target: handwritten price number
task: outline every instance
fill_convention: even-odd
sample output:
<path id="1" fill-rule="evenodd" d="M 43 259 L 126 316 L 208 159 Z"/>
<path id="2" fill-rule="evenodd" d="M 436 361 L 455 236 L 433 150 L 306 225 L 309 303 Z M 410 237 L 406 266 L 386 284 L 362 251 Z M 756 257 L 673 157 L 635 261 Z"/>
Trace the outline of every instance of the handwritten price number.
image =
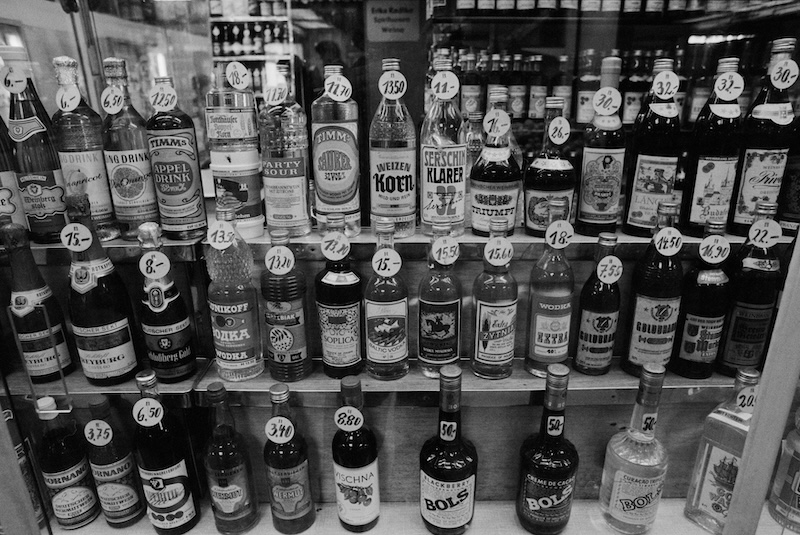
<path id="1" fill-rule="evenodd" d="M 2 78 L 3 86 L 11 93 L 18 94 L 25 90 L 27 86 L 27 79 L 23 71 L 12 67 L 4 66 L 0 71 L 0 77 Z"/>
<path id="2" fill-rule="evenodd" d="M 287 274 L 295 267 L 295 257 L 291 249 L 285 246 L 276 246 L 269 249 L 265 256 L 265 266 L 270 273 L 280 276 Z"/>
<path id="3" fill-rule="evenodd" d="M 233 226 L 227 221 L 214 221 L 209 227 L 207 233 L 207 241 L 214 249 L 223 250 L 231 246 L 235 240 L 235 232 Z"/>
<path id="4" fill-rule="evenodd" d="M 91 231 L 85 226 L 79 223 L 72 223 L 65 226 L 62 230 L 60 234 L 62 244 L 69 250 L 75 252 L 82 252 L 88 249 L 92 243 L 92 238 Z"/>
<path id="5" fill-rule="evenodd" d="M 177 95 L 175 89 L 169 85 L 159 84 L 152 88 L 148 94 L 150 103 L 156 112 L 165 112 L 173 110 L 177 104 Z"/>
<path id="6" fill-rule="evenodd" d="M 674 98 L 679 88 L 679 80 L 676 74 L 671 71 L 664 71 L 657 74 L 653 82 L 653 90 L 656 97 L 663 100 Z"/>
<path id="7" fill-rule="evenodd" d="M 294 437 L 295 431 L 293 423 L 288 418 L 281 416 L 277 416 L 269 419 L 265 427 L 265 433 L 268 440 L 278 444 L 284 444 L 290 441 Z"/>
<path id="8" fill-rule="evenodd" d="M 329 260 L 336 261 L 344 259 L 350 253 L 350 246 L 349 239 L 342 233 L 337 231 L 326 233 L 322 240 L 321 245 L 323 256 Z"/>
<path id="9" fill-rule="evenodd" d="M 748 387 L 741 390 L 737 395 L 737 406 L 741 411 L 752 414 L 757 400 L 757 387 Z"/>
<path id="10" fill-rule="evenodd" d="M 374 272 L 378 275 L 384 277 L 392 277 L 398 273 L 402 265 L 402 260 L 398 252 L 393 249 L 387 248 L 383 248 L 376 251 L 372 258 L 372 267 Z"/>
<path id="11" fill-rule="evenodd" d="M 101 95 L 101 106 L 106 113 L 112 115 L 117 113 L 122 109 L 124 102 L 124 96 L 122 90 L 116 86 L 109 86 L 104 89 Z"/>
<path id="12" fill-rule="evenodd" d="M 57 92 L 56 99 L 58 108 L 65 112 L 73 111 L 77 107 L 80 102 L 81 97 L 79 89 L 76 85 L 72 85 L 65 87 L 60 87 Z"/>
<path id="13" fill-rule="evenodd" d="M 545 235 L 545 242 L 551 247 L 555 249 L 561 249 L 565 248 L 570 244 L 574 234 L 574 227 L 567 221 L 555 221 L 548 226 Z"/>
<path id="14" fill-rule="evenodd" d="M 89 443 L 95 446 L 101 447 L 106 445 L 113 439 L 113 431 L 107 422 L 100 420 L 91 420 L 84 428 L 84 436 Z"/>
<path id="15" fill-rule="evenodd" d="M 361 412 L 357 408 L 349 406 L 345 406 L 340 408 L 335 412 L 334 419 L 336 426 L 340 429 L 346 432 L 350 432 L 355 431 L 361 428 L 364 422 L 364 418 Z"/>
<path id="16" fill-rule="evenodd" d="M 569 139 L 570 133 L 570 128 L 569 121 L 563 117 L 555 117 L 550 123 L 548 129 L 548 136 L 551 141 L 552 142 L 557 145 L 562 145 Z"/>
<path id="17" fill-rule="evenodd" d="M 720 98 L 726 101 L 734 101 L 740 96 L 744 88 L 744 79 L 738 72 L 728 72 L 720 75 L 715 82 L 714 89 L 715 94 Z"/>
<path id="18" fill-rule="evenodd" d="M 288 97 L 288 84 L 285 77 L 278 72 L 275 77 L 275 81 L 269 85 L 266 86 L 263 91 L 264 99 L 266 104 L 272 106 L 280 104 Z"/>
<path id="19" fill-rule="evenodd" d="M 622 100 L 620 92 L 615 87 L 604 87 L 597 91 L 593 98 L 593 107 L 596 114 L 603 116 L 613 115 L 620 109 Z"/>
<path id="20" fill-rule="evenodd" d="M 378 82 L 378 87 L 382 96 L 388 99 L 400 99 L 405 95 L 408 85 L 407 80 L 403 74 L 398 71 L 387 71 L 382 74 Z"/>
<path id="21" fill-rule="evenodd" d="M 229 63 L 226 67 L 226 78 L 229 84 L 236 89 L 241 90 L 247 89 L 251 84 L 251 73 L 243 64 L 237 61 Z"/>
<path id="22" fill-rule="evenodd" d="M 432 255 L 434 260 L 441 265 L 451 265 L 455 263 L 460 253 L 460 248 L 458 243 L 454 238 L 447 236 L 436 239 L 432 246 Z"/>
<path id="23" fill-rule="evenodd" d="M 623 265 L 620 259 L 613 255 L 609 255 L 600 260 L 596 268 L 596 273 L 600 281 L 606 284 L 614 284 L 620 279 L 623 273 Z"/>
<path id="24" fill-rule="evenodd" d="M 495 136 L 499 136 L 505 134 L 510 128 L 511 122 L 510 117 L 507 112 L 497 109 L 493 109 L 484 116 L 483 125 L 484 130 L 488 135 Z"/>
<path id="25" fill-rule="evenodd" d="M 549 436 L 558 436 L 562 435 L 563 431 L 564 421 L 564 416 L 549 416 L 547 424 L 547 432 Z"/>
<path id="26" fill-rule="evenodd" d="M 501 266 L 509 264 L 513 257 L 514 252 L 512 243 L 507 238 L 501 237 L 495 237 L 488 241 L 484 250 L 484 258 L 490 265 L 497 266 Z"/>
<path id="27" fill-rule="evenodd" d="M 442 440 L 448 441 L 452 441 L 456 439 L 457 424 L 456 422 L 440 421 L 440 431 L 439 435 Z"/>
<path id="28" fill-rule="evenodd" d="M 658 252 L 664 256 L 671 257 L 681 251 L 683 238 L 680 232 L 676 229 L 672 227 L 668 227 L 660 230 L 655 237 L 655 245 Z"/>
<path id="29" fill-rule="evenodd" d="M 646 432 L 650 432 L 650 433 L 654 432 L 657 422 L 657 414 L 651 414 L 644 414 L 642 418 L 642 430 Z"/>
<path id="30" fill-rule="evenodd" d="M 159 424 L 162 420 L 164 415 L 164 408 L 158 400 L 151 398 L 142 398 L 134 404 L 132 413 L 136 423 L 144 427 L 152 427 Z"/>
<path id="31" fill-rule="evenodd" d="M 791 59 L 787 59 L 779 62 L 772 67 L 770 74 L 770 78 L 773 86 L 780 90 L 787 89 L 793 85 L 797 79 L 799 71 L 797 63 Z"/>
<path id="32" fill-rule="evenodd" d="M 770 248 L 774 246 L 779 240 L 782 235 L 782 229 L 778 223 L 773 220 L 761 220 L 756 222 L 750 227 L 748 235 L 750 242 L 759 247 Z"/>
<path id="33" fill-rule="evenodd" d="M 169 274 L 171 265 L 169 258 L 162 252 L 157 251 L 149 251 L 140 257 L 139 266 L 140 272 L 146 277 L 150 279 L 160 279 L 165 277 Z"/>
<path id="34" fill-rule="evenodd" d="M 438 100 L 448 100 L 452 99 L 458 94 L 460 87 L 460 83 L 457 76 L 453 73 L 449 71 L 441 71 L 434 76 L 431 83 L 431 88 L 434 95 Z"/>
<path id="35" fill-rule="evenodd" d="M 708 236 L 702 240 L 699 246 L 699 255 L 701 259 L 710 264 L 719 264 L 725 261 L 729 256 L 731 247 L 727 239 L 722 236 L 715 235 Z"/>
<path id="36" fill-rule="evenodd" d="M 335 75 L 327 78 L 325 81 L 325 91 L 328 96 L 335 101 L 340 102 L 348 101 L 352 94 L 352 84 L 344 75 Z"/>

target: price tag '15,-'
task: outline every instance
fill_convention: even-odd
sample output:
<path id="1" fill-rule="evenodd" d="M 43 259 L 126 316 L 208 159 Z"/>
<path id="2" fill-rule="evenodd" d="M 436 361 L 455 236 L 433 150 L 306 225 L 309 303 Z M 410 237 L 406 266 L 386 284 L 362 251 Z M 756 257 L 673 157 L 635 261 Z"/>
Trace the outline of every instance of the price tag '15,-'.
<path id="1" fill-rule="evenodd" d="M 375 252 L 372 258 L 372 266 L 373 270 L 378 276 L 385 277 L 392 277 L 396 275 L 402 266 L 402 259 L 398 252 L 390 248 L 381 248 Z"/>
<path id="2" fill-rule="evenodd" d="M 431 84 L 431 89 L 435 97 L 439 100 L 449 100 L 455 98 L 459 91 L 460 87 L 460 83 L 457 76 L 452 71 L 439 71 L 433 78 Z"/>
<path id="3" fill-rule="evenodd" d="M 270 106 L 274 106 L 283 103 L 288 95 L 288 84 L 286 78 L 280 73 L 276 73 L 274 78 L 267 86 L 266 84 L 263 90 L 263 95 L 265 103 Z"/>
<path id="4" fill-rule="evenodd" d="M 680 252 L 683 242 L 682 234 L 676 229 L 672 227 L 666 227 L 659 231 L 654 238 L 655 246 L 658 252 L 664 256 L 670 257 L 675 255 Z"/>
<path id="5" fill-rule="evenodd" d="M 241 90 L 247 89 L 251 84 L 251 73 L 243 64 L 237 61 L 232 61 L 226 67 L 226 78 L 229 84 L 236 89 Z"/>
<path id="6" fill-rule="evenodd" d="M 731 247 L 729 241 L 724 236 L 716 235 L 711 235 L 704 238 L 699 245 L 699 255 L 701 259 L 709 264 L 715 265 L 723 263 L 729 256 Z"/>
<path id="7" fill-rule="evenodd" d="M 84 436 L 89 443 L 95 446 L 101 447 L 109 444 L 113 437 L 113 431 L 109 424 L 102 420 L 91 420 L 84 428 Z"/>
<path id="8" fill-rule="evenodd" d="M 379 91 L 384 98 L 396 100 L 402 98 L 406 92 L 408 84 L 405 77 L 400 71 L 385 71 L 379 79 L 378 84 Z"/>
<path id="9" fill-rule="evenodd" d="M 277 416 L 269 419 L 265 427 L 265 433 L 268 440 L 278 444 L 284 444 L 290 441 L 293 437 L 295 433 L 294 425 L 288 418 L 281 416 Z"/>
<path id="10" fill-rule="evenodd" d="M 81 99 L 81 95 L 77 85 L 71 85 L 67 86 L 63 86 L 58 89 L 56 96 L 57 105 L 59 109 L 65 112 L 73 111 L 79 104 Z"/>
<path id="11" fill-rule="evenodd" d="M 623 265 L 620 259 L 612 254 L 601 259 L 598 263 L 596 269 L 596 275 L 600 281 L 606 284 L 614 284 L 620 279 L 623 273 Z"/>
<path id="12" fill-rule="evenodd" d="M 347 257 L 350 252 L 350 245 L 349 240 L 343 233 L 336 231 L 326 233 L 323 237 L 320 245 L 322 250 L 323 256 L 327 259 L 333 261 L 338 261 Z"/>
<path id="13" fill-rule="evenodd" d="M 82 252 L 87 250 L 92 244 L 92 238 L 91 231 L 85 225 L 78 223 L 70 223 L 63 228 L 60 234 L 62 244 L 69 250 L 73 252 Z"/>
<path id="14" fill-rule="evenodd" d="M 497 266 L 503 266 L 509 264 L 513 257 L 514 251 L 513 246 L 507 238 L 503 237 L 495 237 L 490 239 L 489 240 L 484 249 L 484 258 L 490 265 Z"/>
<path id="15" fill-rule="evenodd" d="M 677 92 L 679 87 L 679 78 L 673 71 L 662 71 L 657 74 L 653 81 L 652 89 L 657 98 L 664 100 L 673 98 Z"/>
<path id="16" fill-rule="evenodd" d="M 551 141 L 552 142 L 557 145 L 562 145 L 569 139 L 570 133 L 570 128 L 569 121 L 563 117 L 555 117 L 550 123 L 548 129 L 548 136 Z"/>
<path id="17" fill-rule="evenodd" d="M 778 223 L 770 219 L 763 219 L 752 224 L 749 230 L 748 236 L 750 242 L 759 247 L 766 248 L 771 248 L 778 242 L 782 235 L 782 229 Z"/>
<path id="18" fill-rule="evenodd" d="M 717 96 L 723 100 L 728 101 L 734 101 L 742 94 L 744 87 L 744 79 L 738 72 L 728 72 L 720 74 L 715 82 L 714 91 Z"/>
<path id="19" fill-rule="evenodd" d="M 2 81 L 4 88 L 11 93 L 18 94 L 25 90 L 27 86 L 27 78 L 23 70 L 5 66 L 0 71 L 0 78 Z"/>
<path id="20" fill-rule="evenodd" d="M 621 106 L 622 100 L 620 92 L 615 87 L 604 87 L 595 92 L 593 99 L 593 106 L 594 110 L 597 115 L 606 116 L 616 114 Z"/>
<path id="21" fill-rule="evenodd" d="M 295 265 L 295 256 L 290 248 L 281 245 L 281 246 L 270 247 L 265 256 L 265 264 L 268 271 L 273 274 L 279 276 L 285 275 L 291 271 Z"/>
<path id="22" fill-rule="evenodd" d="M 788 89 L 797 81 L 799 71 L 797 63 L 791 59 L 786 59 L 776 63 L 772 68 L 770 72 L 770 79 L 773 86 L 780 90 Z"/>
<path id="23" fill-rule="evenodd" d="M 565 248 L 570 244 L 574 234 L 574 228 L 568 221 L 560 220 L 550 224 L 547 229 L 545 235 L 545 242 L 551 247 L 555 249 L 561 249 Z"/>
<path id="24" fill-rule="evenodd" d="M 357 408 L 350 406 L 342 406 L 335 412 L 334 419 L 335 423 L 338 428 L 346 432 L 350 432 L 355 431 L 361 428 L 364 422 L 363 414 Z"/>
<path id="25" fill-rule="evenodd" d="M 484 115 L 483 124 L 484 131 L 491 136 L 499 136 L 507 133 L 511 126 L 511 122 L 509 114 L 502 110 L 496 109 L 492 109 Z"/>
<path id="26" fill-rule="evenodd" d="M 337 102 L 346 102 L 352 95 L 352 84 L 344 75 L 335 75 L 327 78 L 324 83 L 325 93 L 333 100 Z"/>
<path id="27" fill-rule="evenodd" d="M 207 233 L 207 240 L 210 246 L 218 250 L 224 250 L 231 246 L 235 240 L 235 232 L 233 227 L 229 221 L 214 221 L 209 227 Z"/>
<path id="28" fill-rule="evenodd" d="M 117 86 L 108 86 L 103 91 L 101 95 L 101 105 L 104 111 L 109 115 L 113 115 L 121 111 L 124 104 L 124 95 L 121 88 Z"/>
<path id="29" fill-rule="evenodd" d="M 144 427 L 152 427 L 158 425 L 162 420 L 164 416 L 164 409 L 161 403 L 157 400 L 153 398 L 141 398 L 134 404 L 132 412 L 133 417 L 136 423 Z"/>
<path id="30" fill-rule="evenodd" d="M 166 277 L 170 271 L 171 263 L 168 257 L 163 252 L 157 251 L 148 251 L 141 256 L 139 263 L 139 269 L 143 276 L 152 279 L 160 279 Z"/>
<path id="31" fill-rule="evenodd" d="M 173 87 L 165 84 L 159 84 L 152 88 L 148 94 L 150 102 L 156 112 L 167 112 L 173 110 L 177 104 L 177 93 Z"/>
<path id="32" fill-rule="evenodd" d="M 460 253 L 460 248 L 457 240 L 449 236 L 445 236 L 436 239 L 432 245 L 431 252 L 434 261 L 442 265 L 451 265 L 455 263 Z"/>

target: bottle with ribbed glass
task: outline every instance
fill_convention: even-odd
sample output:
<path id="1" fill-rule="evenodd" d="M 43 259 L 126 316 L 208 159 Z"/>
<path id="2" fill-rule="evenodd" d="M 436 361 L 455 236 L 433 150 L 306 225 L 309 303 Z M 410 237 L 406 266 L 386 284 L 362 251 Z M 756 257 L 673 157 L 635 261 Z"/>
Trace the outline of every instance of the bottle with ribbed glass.
<path id="1" fill-rule="evenodd" d="M 158 207 L 148 145 L 146 121 L 132 105 L 129 91 L 126 63 L 125 59 L 109 57 L 103 60 L 105 78 L 107 86 L 101 97 L 102 106 L 107 115 L 103 122 L 103 142 L 105 162 L 111 189 L 112 201 L 123 239 L 136 240 L 140 223 L 159 221 Z"/>
<path id="2" fill-rule="evenodd" d="M 511 242 L 506 238 L 508 222 L 505 217 L 493 217 L 490 221 L 490 238 L 484 248 L 484 271 L 474 280 L 472 292 L 474 323 L 473 347 L 471 365 L 473 372 L 479 377 L 490 379 L 501 379 L 511 375 L 515 348 L 515 339 L 518 293 L 517 282 L 509 270 L 514 251 Z"/>
<path id="3" fill-rule="evenodd" d="M 15 223 L 21 225 L 27 230 L 28 224 L 23 208 L 21 197 L 14 170 L 14 147 L 5 123 L 0 117 L 0 223 Z"/>
<path id="4" fill-rule="evenodd" d="M 78 87 L 78 61 L 68 56 L 60 56 L 53 59 L 53 64 L 59 89 L 55 99 L 59 109 L 53 116 L 53 125 L 56 136 L 58 155 L 68 194 L 72 195 L 84 193 L 88 194 L 91 204 L 92 216 L 99 239 L 105 241 L 119 237 L 120 231 L 116 222 L 103 152 L 102 121 L 101 116 L 87 104 Z"/>
<path id="5" fill-rule="evenodd" d="M 798 491 L 797 482 L 800 477 L 800 409 L 794 415 L 794 428 L 790 430 L 782 444 L 782 448 L 780 458 L 773 482 L 768 502 L 768 509 L 773 519 L 782 526 L 796 533 L 800 533 L 800 501 L 798 501 Z"/>

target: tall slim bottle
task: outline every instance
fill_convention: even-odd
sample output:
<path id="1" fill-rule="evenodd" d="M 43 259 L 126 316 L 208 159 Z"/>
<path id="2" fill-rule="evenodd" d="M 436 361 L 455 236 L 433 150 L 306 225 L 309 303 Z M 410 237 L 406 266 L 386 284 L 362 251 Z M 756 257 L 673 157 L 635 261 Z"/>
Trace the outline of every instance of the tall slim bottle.
<path id="1" fill-rule="evenodd" d="M 582 51 L 580 58 L 580 64 L 578 68 L 578 77 L 575 81 L 576 107 L 576 122 L 580 125 L 584 125 L 590 123 L 594 115 L 593 102 L 595 93 L 601 86 L 596 50 L 592 49 L 587 49 Z"/>
<path id="2" fill-rule="evenodd" d="M 573 79 L 572 73 L 573 71 L 569 56 L 562 54 L 559 58 L 559 70 L 552 80 L 552 96 L 563 98 L 563 111 L 562 116 L 569 121 L 573 115 L 572 111 Z"/>
<path id="3" fill-rule="evenodd" d="M 649 87 L 647 80 L 648 76 L 642 50 L 636 49 L 630 59 L 627 69 L 627 75 L 624 81 L 620 83 L 620 89 L 623 98 L 622 115 L 622 122 L 625 127 L 632 127 L 641 110 L 643 101 Z"/>
<path id="4" fill-rule="evenodd" d="M 15 223 L 21 225 L 27 230 L 28 222 L 24 210 L 14 170 L 14 144 L 11 139 L 5 122 L 0 118 L 0 223 Z"/>
<path id="5" fill-rule="evenodd" d="M 460 94 L 461 114 L 465 117 L 471 113 L 477 112 L 483 114 L 485 107 L 484 105 L 486 97 L 482 83 L 481 77 L 477 69 L 475 53 L 469 53 L 465 55 L 465 64 L 462 70 L 460 82 Z"/>

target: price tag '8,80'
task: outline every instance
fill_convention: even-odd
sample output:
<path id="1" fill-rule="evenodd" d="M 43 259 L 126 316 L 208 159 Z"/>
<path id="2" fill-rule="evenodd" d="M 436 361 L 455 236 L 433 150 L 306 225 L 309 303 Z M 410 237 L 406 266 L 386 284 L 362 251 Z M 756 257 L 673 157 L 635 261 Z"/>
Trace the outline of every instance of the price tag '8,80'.
<path id="1" fill-rule="evenodd" d="M 545 242 L 551 247 L 555 249 L 562 249 L 567 247 L 570 243 L 574 235 L 574 230 L 572 226 L 568 221 L 560 220 L 550 224 L 547 229 L 545 235 Z"/>
<path id="2" fill-rule="evenodd" d="M 384 277 L 391 277 L 397 274 L 402 266 L 402 259 L 398 252 L 390 248 L 381 248 L 375 252 L 372 258 L 372 267 L 374 272 L 378 275 Z"/>
<path id="3" fill-rule="evenodd" d="M 284 444 L 288 442 L 293 438 L 295 431 L 293 424 L 288 418 L 281 416 L 277 416 L 269 419 L 265 427 L 265 433 L 268 440 L 278 444 Z"/>
<path id="4" fill-rule="evenodd" d="M 236 89 L 241 90 L 247 89 L 251 83 L 251 75 L 249 70 L 241 63 L 237 61 L 232 61 L 226 67 L 226 78 L 229 84 Z"/>
<path id="5" fill-rule="evenodd" d="M 405 95 L 408 85 L 405 76 L 399 71 L 394 70 L 384 72 L 379 79 L 378 86 L 380 92 L 382 96 L 388 99 L 400 99 Z"/>
<path id="6" fill-rule="evenodd" d="M 438 100 L 449 100 L 455 98 L 459 91 L 460 87 L 460 83 L 457 76 L 450 71 L 439 71 L 433 78 L 431 84 L 431 88 L 434 95 Z"/>
<path id="7" fill-rule="evenodd" d="M 497 266 L 503 266 L 509 264 L 513 257 L 514 251 L 512 243 L 507 238 L 501 237 L 490 238 L 484 249 L 484 258 L 490 265 Z"/>
<path id="8" fill-rule="evenodd" d="M 655 246 L 658 252 L 664 256 L 670 257 L 680 252 L 682 247 L 683 239 L 682 234 L 676 229 L 672 227 L 667 227 L 660 230 L 656 235 L 654 239 Z"/>
<path id="9" fill-rule="evenodd" d="M 177 104 L 177 95 L 174 88 L 165 84 L 158 84 L 149 91 L 149 100 L 156 112 L 165 112 L 173 110 Z"/>
<path id="10" fill-rule="evenodd" d="M 280 276 L 289 273 L 295 265 L 295 257 L 291 249 L 283 245 L 270 248 L 265 255 L 265 264 L 268 271 L 273 274 Z"/>
<path id="11" fill-rule="evenodd" d="M 767 248 L 771 248 L 778 242 L 782 235 L 782 230 L 779 224 L 773 220 L 769 219 L 765 219 L 756 222 L 751 225 L 748 235 L 750 242 L 759 247 Z"/>
<path id="12" fill-rule="evenodd" d="M 730 251 L 730 244 L 724 236 L 716 235 L 711 235 L 704 238 L 699 245 L 699 255 L 702 260 L 710 264 L 714 265 L 722 263 L 728 258 Z"/>
<path id="13" fill-rule="evenodd" d="M 623 273 L 623 265 L 620 259 L 612 254 L 601 259 L 598 263 L 596 269 L 596 275 L 600 281 L 606 284 L 614 284 L 620 279 Z"/>
<path id="14" fill-rule="evenodd" d="M 113 431 L 109 424 L 102 420 L 91 420 L 84 428 L 84 436 L 89 443 L 95 446 L 101 447 L 107 445 L 113 438 Z"/>
<path id="15" fill-rule="evenodd" d="M 73 252 L 81 252 L 86 251 L 91 245 L 93 240 L 90 229 L 79 223 L 70 223 L 63 228 L 60 234 L 62 244 L 69 250 Z"/>
<path id="16" fill-rule="evenodd" d="M 451 265 L 455 263 L 460 253 L 460 248 L 456 239 L 448 236 L 444 236 L 435 240 L 431 248 L 431 253 L 434 261 L 441 265 Z"/>
<path id="17" fill-rule="evenodd" d="M 142 398 L 135 402 L 132 412 L 135 423 L 144 427 L 152 427 L 159 424 L 162 420 L 164 415 L 164 409 L 161 403 L 157 400 L 153 398 Z"/>
<path id="18" fill-rule="evenodd" d="M 323 237 L 320 245 L 322 250 L 323 256 L 327 259 L 333 261 L 338 261 L 347 257 L 350 252 L 350 245 L 349 240 L 343 233 L 336 231 L 326 233 Z"/>
<path id="19" fill-rule="evenodd" d="M 141 273 L 146 277 L 152 279 L 160 279 L 166 277 L 169 273 L 171 265 L 169 258 L 162 252 L 158 251 L 150 251 L 143 254 L 139 262 L 139 268 Z"/>
<path id="20" fill-rule="evenodd" d="M 550 123 L 548 129 L 548 136 L 551 142 L 557 145 L 563 145 L 569 139 L 570 133 L 570 128 L 569 121 L 563 117 L 555 117 Z"/>
<path id="21" fill-rule="evenodd" d="M 335 423 L 338 428 L 346 432 L 356 431 L 362 427 L 364 421 L 364 417 L 358 408 L 350 406 L 342 406 L 335 412 L 334 419 Z"/>
<path id="22" fill-rule="evenodd" d="M 70 85 L 68 86 L 59 88 L 56 95 L 56 102 L 59 109 L 65 112 L 73 111 L 78 105 L 81 99 L 81 95 L 77 85 Z"/>
<path id="23" fill-rule="evenodd" d="M 210 246 L 218 250 L 224 250 L 231 246 L 235 240 L 235 232 L 233 227 L 229 221 L 214 221 L 209 227 L 207 233 L 207 240 Z"/>

